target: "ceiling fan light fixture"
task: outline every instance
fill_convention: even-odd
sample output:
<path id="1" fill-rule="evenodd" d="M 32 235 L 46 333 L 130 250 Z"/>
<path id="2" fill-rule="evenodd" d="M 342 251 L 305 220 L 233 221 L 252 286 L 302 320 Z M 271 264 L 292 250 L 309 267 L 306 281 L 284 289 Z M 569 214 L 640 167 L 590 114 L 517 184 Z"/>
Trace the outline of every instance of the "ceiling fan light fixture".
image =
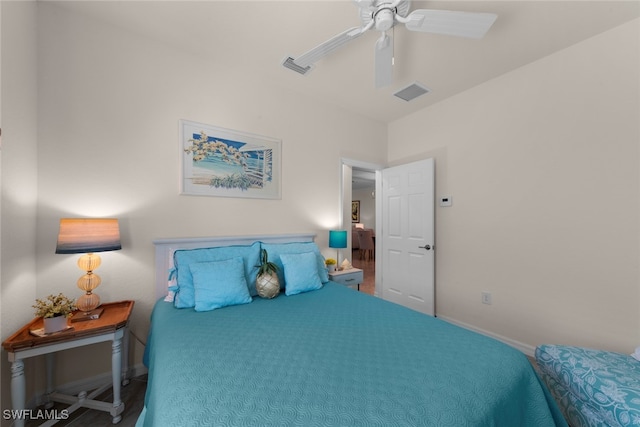
<path id="1" fill-rule="evenodd" d="M 414 82 L 409 85 L 397 91 L 393 95 L 405 101 L 409 102 L 418 97 L 431 92 L 431 90 L 425 86 L 417 82 Z"/>

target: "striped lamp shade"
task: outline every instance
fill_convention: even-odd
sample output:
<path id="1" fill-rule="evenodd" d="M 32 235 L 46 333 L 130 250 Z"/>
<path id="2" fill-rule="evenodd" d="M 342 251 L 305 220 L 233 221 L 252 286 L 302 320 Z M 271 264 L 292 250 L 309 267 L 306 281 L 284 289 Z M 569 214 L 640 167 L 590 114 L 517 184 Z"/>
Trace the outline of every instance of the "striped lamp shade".
<path id="1" fill-rule="evenodd" d="M 64 218 L 60 220 L 60 227 L 56 249 L 57 254 L 88 253 L 119 250 L 121 249 L 120 235 L 118 221 L 117 219 L 88 218 Z"/>

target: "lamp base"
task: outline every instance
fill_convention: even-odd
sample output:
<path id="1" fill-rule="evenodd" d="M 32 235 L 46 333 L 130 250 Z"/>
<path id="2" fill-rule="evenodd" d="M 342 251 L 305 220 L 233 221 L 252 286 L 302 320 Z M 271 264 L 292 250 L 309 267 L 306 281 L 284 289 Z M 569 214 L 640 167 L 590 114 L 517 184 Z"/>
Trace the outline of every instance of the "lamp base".
<path id="1" fill-rule="evenodd" d="M 99 307 L 100 305 L 100 298 L 97 294 L 93 293 L 89 290 L 86 294 L 81 295 L 76 301 L 76 307 L 81 311 L 85 312 L 89 312 Z"/>
<path id="2" fill-rule="evenodd" d="M 103 308 L 98 308 L 93 310 L 85 312 L 81 311 L 76 312 L 71 318 L 71 322 L 78 322 L 82 321 L 95 320 L 99 318 L 103 311 Z"/>

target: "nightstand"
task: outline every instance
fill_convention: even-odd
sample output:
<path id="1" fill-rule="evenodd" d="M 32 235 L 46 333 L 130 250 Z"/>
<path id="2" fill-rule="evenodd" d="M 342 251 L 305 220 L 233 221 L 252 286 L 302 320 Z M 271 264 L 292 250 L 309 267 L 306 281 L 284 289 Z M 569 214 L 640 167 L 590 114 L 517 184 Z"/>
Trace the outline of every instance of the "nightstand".
<path id="1" fill-rule="evenodd" d="M 356 268 L 352 268 L 345 270 L 339 271 L 329 272 L 329 276 L 330 280 L 349 287 L 356 285 L 359 292 L 359 287 L 363 280 L 363 270 Z"/>
<path id="2" fill-rule="evenodd" d="M 120 301 L 122 302 L 107 303 L 100 305 L 104 310 L 101 316 L 97 319 L 71 323 L 71 329 L 41 337 L 31 334 L 29 330 L 35 330 L 43 327 L 43 318 L 35 318 L 1 344 L 7 352 L 12 372 L 11 386 L 12 406 L 18 416 L 15 421 L 16 426 L 24 426 L 25 421 L 30 415 L 29 410 L 21 411 L 25 409 L 25 397 L 26 392 L 23 360 L 33 356 L 46 355 L 46 393 L 47 407 L 51 407 L 55 401 L 71 405 L 66 410 L 68 415 L 81 407 L 85 407 L 108 412 L 112 415 L 114 425 L 122 419 L 121 414 L 124 410 L 124 403 L 120 400 L 121 385 L 127 385 L 128 359 L 127 355 L 128 339 L 128 321 L 134 305 L 134 301 Z M 111 381 L 88 394 L 83 391 L 77 396 L 66 395 L 55 391 L 53 383 L 53 375 L 56 352 L 106 341 L 112 341 L 112 376 Z M 113 403 L 103 402 L 92 399 L 113 386 Z M 57 420 L 51 420 L 41 425 L 53 425 Z"/>

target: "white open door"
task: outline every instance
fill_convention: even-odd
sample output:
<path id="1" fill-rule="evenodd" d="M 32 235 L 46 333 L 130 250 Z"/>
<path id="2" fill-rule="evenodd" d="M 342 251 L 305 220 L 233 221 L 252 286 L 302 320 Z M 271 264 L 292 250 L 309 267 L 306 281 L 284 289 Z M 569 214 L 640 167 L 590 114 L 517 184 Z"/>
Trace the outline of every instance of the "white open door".
<path id="1" fill-rule="evenodd" d="M 377 257 L 382 263 L 382 298 L 430 315 L 435 315 L 434 268 L 434 159 L 428 159 L 382 170 L 382 220 L 380 232 L 382 239 L 378 247 L 382 256 Z"/>

